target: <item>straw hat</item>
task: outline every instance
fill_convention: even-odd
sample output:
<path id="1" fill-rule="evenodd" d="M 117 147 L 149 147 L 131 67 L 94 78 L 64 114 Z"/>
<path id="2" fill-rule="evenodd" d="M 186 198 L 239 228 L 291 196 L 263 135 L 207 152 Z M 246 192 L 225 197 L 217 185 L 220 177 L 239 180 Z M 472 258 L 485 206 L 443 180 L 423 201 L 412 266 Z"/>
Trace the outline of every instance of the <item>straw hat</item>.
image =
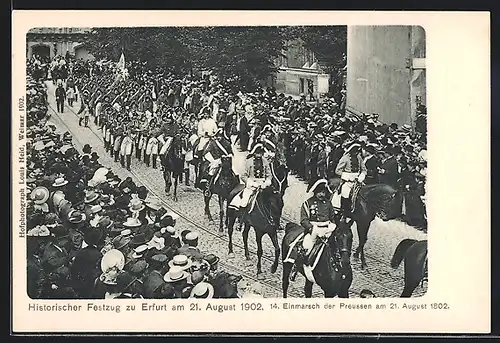
<path id="1" fill-rule="evenodd" d="M 168 283 L 176 282 L 179 281 L 183 280 L 187 278 L 189 274 L 184 270 L 180 267 L 174 266 L 169 269 L 169 270 L 164 276 L 164 281 Z"/>
<path id="2" fill-rule="evenodd" d="M 45 203 L 48 199 L 50 195 L 50 194 L 49 190 L 45 187 L 41 186 L 37 186 L 30 194 L 31 199 L 34 203 L 38 205 Z"/>
<path id="3" fill-rule="evenodd" d="M 65 177 L 59 177 L 58 179 L 57 177 L 52 185 L 52 187 L 61 187 L 69 183 L 68 182 L 68 181 L 63 178 Z"/>
<path id="4" fill-rule="evenodd" d="M 213 298 L 214 292 L 214 287 L 209 283 L 205 282 L 201 282 L 197 284 L 196 284 L 191 291 L 190 298 L 203 298 L 208 299 Z"/>
<path id="5" fill-rule="evenodd" d="M 181 268 L 182 270 L 186 270 L 190 268 L 193 264 L 193 262 L 185 255 L 180 254 L 173 257 L 171 261 L 170 260 L 168 264 L 170 268 L 177 267 Z"/>
<path id="6" fill-rule="evenodd" d="M 129 206 L 130 211 L 134 212 L 138 212 L 142 211 L 145 207 L 141 199 L 137 198 L 132 198 L 128 206 Z"/>
<path id="7" fill-rule="evenodd" d="M 112 249 L 109 251 L 102 257 L 101 262 L 101 269 L 103 273 L 113 268 L 117 268 L 119 270 L 123 270 L 123 268 L 125 264 L 125 258 L 122 252 L 116 249 Z"/>
<path id="8" fill-rule="evenodd" d="M 139 219 L 131 217 L 130 217 L 128 218 L 127 218 L 126 222 L 123 223 L 123 226 L 132 228 L 135 227 L 141 226 L 142 224 Z"/>
<path id="9" fill-rule="evenodd" d="M 134 249 L 134 253 L 133 253 L 132 257 L 136 259 L 143 257 L 144 253 L 148 250 L 148 245 L 140 245 Z"/>

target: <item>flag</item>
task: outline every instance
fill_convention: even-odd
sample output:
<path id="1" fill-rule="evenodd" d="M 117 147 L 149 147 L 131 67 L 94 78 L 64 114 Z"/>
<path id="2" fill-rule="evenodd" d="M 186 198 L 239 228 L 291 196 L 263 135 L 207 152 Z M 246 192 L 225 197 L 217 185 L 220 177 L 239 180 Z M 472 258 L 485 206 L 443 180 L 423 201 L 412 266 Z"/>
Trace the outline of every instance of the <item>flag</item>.
<path id="1" fill-rule="evenodd" d="M 122 71 L 125 69 L 125 58 L 123 52 L 122 53 L 119 60 L 117 64 L 118 69 Z"/>

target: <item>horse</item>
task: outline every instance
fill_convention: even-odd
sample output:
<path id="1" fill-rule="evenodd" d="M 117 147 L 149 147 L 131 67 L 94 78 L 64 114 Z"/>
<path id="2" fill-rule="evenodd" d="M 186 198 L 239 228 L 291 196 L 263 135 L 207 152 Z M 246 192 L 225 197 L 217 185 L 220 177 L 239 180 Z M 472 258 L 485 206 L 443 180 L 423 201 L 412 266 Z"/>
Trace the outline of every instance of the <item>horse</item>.
<path id="1" fill-rule="evenodd" d="M 391 267 L 395 269 L 398 268 L 404 258 L 404 281 L 405 283 L 403 291 L 400 297 L 405 298 L 411 296 L 419 284 L 426 281 L 427 271 L 427 240 L 418 241 L 413 239 L 403 239 L 398 245 L 391 260 Z"/>
<path id="2" fill-rule="evenodd" d="M 242 279 L 242 275 L 236 275 L 230 274 L 226 272 L 218 272 L 213 278 L 210 282 L 214 288 L 214 293 L 213 298 L 239 298 L 238 293 L 238 287 L 237 289 L 238 284 Z"/>
<path id="3" fill-rule="evenodd" d="M 219 232 L 222 233 L 224 225 L 224 216 L 229 204 L 229 197 L 231 192 L 239 183 L 239 177 L 235 175 L 232 169 L 232 157 L 228 156 L 223 156 L 221 159 L 221 165 L 219 171 L 215 176 L 210 188 L 203 192 L 204 196 L 205 213 L 210 221 L 213 221 L 209 206 L 212 194 L 218 194 L 219 212 Z M 228 222 L 227 215 L 225 217 L 225 223 L 227 227 Z M 226 207 L 226 211 L 224 211 L 224 207 Z M 208 185 L 204 186 L 208 188 Z"/>
<path id="4" fill-rule="evenodd" d="M 277 233 L 279 228 L 283 205 L 283 200 L 280 193 L 272 187 L 267 187 L 259 192 L 251 202 L 254 201 L 254 205 L 249 204 L 250 210 L 245 209 L 243 214 L 238 210 L 228 206 L 227 215 L 227 223 L 229 239 L 229 256 L 234 255 L 233 250 L 232 236 L 234 225 L 236 218 L 241 218 L 244 226 L 243 232 L 243 236 L 245 255 L 246 260 L 250 260 L 250 256 L 248 248 L 248 236 L 250 227 L 254 228 L 256 237 L 258 262 L 257 263 L 257 275 L 262 274 L 261 263 L 261 259 L 263 254 L 262 243 L 263 236 L 267 234 L 270 237 L 275 250 L 275 256 L 273 264 L 271 268 L 271 273 L 275 273 L 279 262 L 280 250 Z M 229 197 L 229 203 L 243 189 L 244 185 L 238 185 L 231 193 Z"/>
<path id="5" fill-rule="evenodd" d="M 364 251 L 364 247 L 368 237 L 368 231 L 372 221 L 378 216 L 384 221 L 391 220 L 397 218 L 398 214 L 396 197 L 397 191 L 389 185 L 383 184 L 374 184 L 372 185 L 362 185 L 355 200 L 355 208 L 352 216 L 353 220 L 356 224 L 359 242 L 357 247 L 353 255 L 356 259 L 361 258 L 361 268 L 363 269 L 367 266 Z M 340 179 L 335 178 L 329 180 L 329 187 L 335 192 L 341 183 Z"/>
<path id="6" fill-rule="evenodd" d="M 165 181 L 165 192 L 170 196 L 170 190 L 173 183 L 174 189 L 173 197 L 174 201 L 178 201 L 177 194 L 177 188 L 179 179 L 181 179 L 184 168 L 184 158 L 182 152 L 182 142 L 179 137 L 175 136 L 172 140 L 170 147 L 166 150 L 164 154 L 160 156 L 160 161 L 162 168 L 163 173 L 163 177 Z"/>
<path id="7" fill-rule="evenodd" d="M 325 239 L 320 243 L 326 245 L 312 273 L 316 282 L 322 289 L 326 298 L 332 298 L 336 296 L 340 298 L 349 298 L 348 291 L 352 283 L 353 277 L 350 261 L 350 257 L 352 246 L 353 235 L 348 225 L 344 223 L 338 226 L 328 239 Z M 290 221 L 285 228 L 285 234 L 282 241 L 282 251 L 283 272 L 282 281 L 283 297 L 287 299 L 287 292 L 289 284 L 289 279 L 293 264 L 285 261 L 289 251 L 291 243 L 303 232 L 303 227 Z M 313 283 L 306 278 L 304 289 L 306 298 L 311 298 Z M 300 267 L 299 272 L 304 275 L 304 268 Z M 301 244 L 303 240 L 299 240 L 297 244 Z"/>

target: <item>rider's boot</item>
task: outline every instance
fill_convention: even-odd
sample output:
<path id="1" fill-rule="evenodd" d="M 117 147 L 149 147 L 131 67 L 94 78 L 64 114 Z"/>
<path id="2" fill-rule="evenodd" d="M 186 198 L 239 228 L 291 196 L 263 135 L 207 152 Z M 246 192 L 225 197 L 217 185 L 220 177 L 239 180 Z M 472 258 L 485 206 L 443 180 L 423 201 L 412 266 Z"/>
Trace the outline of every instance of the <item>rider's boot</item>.
<path id="1" fill-rule="evenodd" d="M 211 192 L 212 183 L 213 179 L 213 176 L 209 175 L 207 177 L 207 181 L 205 185 L 204 195 L 207 196 L 209 196 Z"/>
<path id="2" fill-rule="evenodd" d="M 186 186 L 190 186 L 190 173 L 189 168 L 185 168 L 184 170 L 185 184 Z"/>
<path id="3" fill-rule="evenodd" d="M 301 266 L 303 266 L 306 260 L 307 256 L 307 251 L 302 245 L 298 247 L 297 258 L 296 256 L 295 262 L 292 267 L 292 270 L 290 274 L 290 281 L 295 281 L 297 275 Z"/>

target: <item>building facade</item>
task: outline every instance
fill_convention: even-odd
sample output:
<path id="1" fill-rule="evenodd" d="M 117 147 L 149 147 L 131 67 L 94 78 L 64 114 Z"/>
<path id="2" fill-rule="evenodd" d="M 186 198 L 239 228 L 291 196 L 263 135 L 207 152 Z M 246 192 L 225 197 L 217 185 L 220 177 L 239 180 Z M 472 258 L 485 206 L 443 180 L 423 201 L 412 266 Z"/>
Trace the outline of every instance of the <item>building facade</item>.
<path id="1" fill-rule="evenodd" d="M 83 43 L 87 34 L 90 30 L 90 28 L 33 28 L 27 34 L 27 55 L 29 59 L 34 54 L 51 58 L 57 55 L 61 55 L 64 56 L 67 52 L 79 59 L 87 60 L 90 59 L 94 59 L 92 55 L 88 53 Z"/>
<path id="2" fill-rule="evenodd" d="M 408 124 L 413 125 L 416 109 L 419 104 L 426 105 L 426 72 L 425 59 L 426 55 L 425 32 L 423 28 L 418 26 L 349 26 L 347 38 L 347 109 L 354 112 L 369 113 L 378 113 L 380 121 L 388 124 L 393 123 L 400 125 Z"/>
<path id="3" fill-rule="evenodd" d="M 317 99 L 328 92 L 329 88 L 330 76 L 322 71 L 313 52 L 305 48 L 303 44 L 300 40 L 287 41 L 287 47 L 283 52 L 283 56 L 276 62 L 279 66 L 279 70 L 272 80 L 272 84 L 278 93 L 284 93 L 289 95 L 298 96 L 302 94 L 306 95 L 309 100 L 310 93 Z"/>

